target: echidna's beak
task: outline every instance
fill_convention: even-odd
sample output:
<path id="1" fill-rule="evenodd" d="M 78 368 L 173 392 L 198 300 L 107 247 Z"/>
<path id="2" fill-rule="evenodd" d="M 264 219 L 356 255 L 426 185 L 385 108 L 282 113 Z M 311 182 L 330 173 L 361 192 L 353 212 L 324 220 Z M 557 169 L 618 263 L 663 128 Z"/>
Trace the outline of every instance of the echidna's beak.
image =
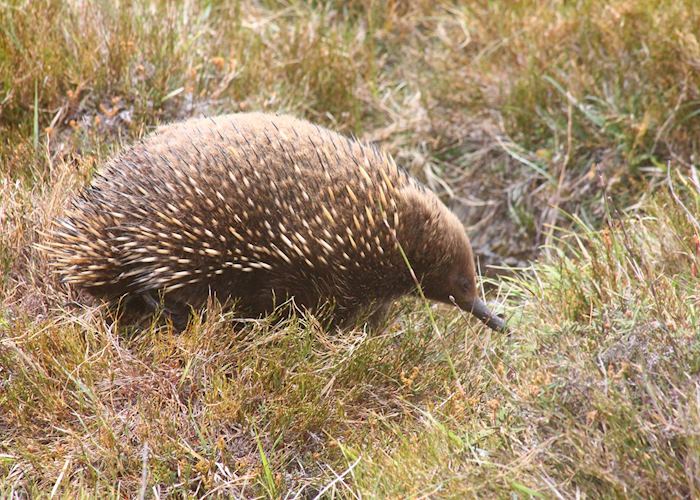
<path id="1" fill-rule="evenodd" d="M 476 298 L 465 306 L 463 309 L 476 317 L 492 330 L 505 333 L 508 331 L 505 321 L 491 312 L 483 301 L 478 298 Z"/>

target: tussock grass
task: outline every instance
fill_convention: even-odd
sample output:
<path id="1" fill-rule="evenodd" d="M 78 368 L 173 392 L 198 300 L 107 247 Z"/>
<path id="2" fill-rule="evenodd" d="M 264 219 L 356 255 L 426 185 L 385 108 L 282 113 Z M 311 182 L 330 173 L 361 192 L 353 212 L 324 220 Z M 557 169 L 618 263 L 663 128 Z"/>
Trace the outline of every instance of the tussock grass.
<path id="1" fill-rule="evenodd" d="M 597 232 L 579 221 L 575 231 L 558 241 L 557 254 L 509 279 L 511 300 L 521 306 L 516 332 L 506 340 L 479 340 L 480 348 L 492 352 L 492 364 L 482 362 L 477 372 L 484 392 L 481 400 L 482 410 L 492 409 L 491 420 L 468 417 L 465 422 L 458 420 L 465 410 L 423 414 L 421 426 L 409 433 L 397 431 L 401 438 L 388 452 L 383 443 L 354 469 L 356 484 L 364 493 L 391 496 L 502 494 L 509 490 L 521 495 L 570 497 L 582 492 L 591 496 L 645 497 L 694 495 L 698 490 L 698 368 L 698 290 L 697 266 L 700 255 L 697 223 L 689 219 L 680 202 L 667 195 L 633 219 L 610 219 L 607 227 Z M 687 206 L 696 207 L 700 199 L 699 185 L 685 180 Z"/>
<path id="2" fill-rule="evenodd" d="M 0 5 L 0 495 L 127 496 L 441 496 L 698 496 L 698 466 L 698 282 L 700 189 L 696 169 L 698 118 L 698 8 L 690 1 L 403 2 L 221 2 L 217 1 L 73 2 L 31 0 Z M 194 115 L 253 109 L 290 112 L 379 143 L 442 196 L 466 222 L 485 271 L 494 275 L 486 284 L 512 317 L 513 334 L 497 337 L 449 308 L 432 307 L 434 324 L 421 301 L 405 300 L 380 332 L 327 333 L 314 318 L 244 322 L 213 307 L 179 336 L 160 323 L 136 332 L 120 327 L 100 306 L 58 284 L 37 248 L 47 225 L 109 155 L 162 122 Z M 486 268 L 487 263 L 511 264 L 509 269 Z"/>

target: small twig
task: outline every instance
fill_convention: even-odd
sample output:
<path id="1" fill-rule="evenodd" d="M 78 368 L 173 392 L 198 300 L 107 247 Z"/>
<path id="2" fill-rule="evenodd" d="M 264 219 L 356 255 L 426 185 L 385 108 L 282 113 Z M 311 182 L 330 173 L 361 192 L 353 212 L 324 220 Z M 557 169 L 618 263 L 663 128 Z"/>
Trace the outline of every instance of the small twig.
<path id="1" fill-rule="evenodd" d="M 700 194 L 700 179 L 698 179 L 697 169 L 693 166 L 691 166 L 690 171 L 690 179 L 692 184 L 696 191 Z"/>
<path id="2" fill-rule="evenodd" d="M 68 458 L 65 462 L 63 467 L 51 491 L 50 498 L 54 498 L 57 492 L 61 482 L 67 470 L 70 463 L 70 458 Z"/>
<path id="3" fill-rule="evenodd" d="M 359 463 L 362 457 L 360 456 L 343 472 L 339 475 L 336 474 L 336 478 L 327 484 L 314 498 L 314 500 L 318 500 L 320 498 L 331 488 L 340 481 L 356 467 Z"/>
<path id="4" fill-rule="evenodd" d="M 147 441 L 144 444 L 142 451 L 142 465 L 141 484 L 138 496 L 139 500 L 144 500 L 146 494 L 148 479 L 148 454 L 149 450 Z"/>

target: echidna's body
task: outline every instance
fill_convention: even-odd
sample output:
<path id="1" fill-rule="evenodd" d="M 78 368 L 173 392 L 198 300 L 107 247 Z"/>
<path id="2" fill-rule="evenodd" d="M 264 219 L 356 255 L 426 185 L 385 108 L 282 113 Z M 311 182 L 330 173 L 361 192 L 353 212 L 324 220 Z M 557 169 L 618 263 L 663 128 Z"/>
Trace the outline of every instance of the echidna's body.
<path id="1" fill-rule="evenodd" d="M 313 310 L 326 303 L 333 304 L 337 322 L 351 322 L 359 313 L 416 290 L 416 278 L 421 282 L 428 297 L 446 302 L 453 300 L 496 327 L 503 326 L 477 300 L 473 258 L 463 227 L 436 197 L 395 165 L 391 158 L 375 149 L 311 124 L 289 117 L 250 113 L 191 120 L 166 127 L 111 160 L 73 206 L 68 215 L 59 221 L 53 244 L 56 265 L 65 281 L 111 301 L 125 295 L 158 300 L 161 292 L 167 308 L 172 311 L 201 306 L 211 293 L 223 302 L 234 298 L 242 315 L 263 315 L 291 296 L 298 307 Z M 453 274 L 458 273 L 460 291 L 454 291 Z"/>

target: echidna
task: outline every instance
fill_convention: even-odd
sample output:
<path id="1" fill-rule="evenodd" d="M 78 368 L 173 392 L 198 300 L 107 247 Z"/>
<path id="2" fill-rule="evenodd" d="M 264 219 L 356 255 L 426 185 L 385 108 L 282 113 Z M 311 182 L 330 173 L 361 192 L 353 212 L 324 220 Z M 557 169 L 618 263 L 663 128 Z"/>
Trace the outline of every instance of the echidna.
<path id="1" fill-rule="evenodd" d="M 370 311 L 382 309 L 394 299 L 421 288 L 428 299 L 455 304 L 476 316 L 492 329 L 504 330 L 504 321 L 492 314 L 478 296 L 475 267 L 470 243 L 460 222 L 430 191 L 396 165 L 392 158 L 378 149 L 296 118 L 256 113 L 247 113 L 189 120 L 167 126 L 112 159 L 57 224 L 51 245 L 55 264 L 63 280 L 111 302 L 125 296 L 152 305 L 163 303 L 165 311 L 180 315 L 203 305 L 211 294 L 222 302 L 232 300 L 238 313 L 252 318 L 271 312 L 276 305 L 290 298 L 302 310 L 316 311 L 330 302 L 335 324 L 348 325 Z"/>

